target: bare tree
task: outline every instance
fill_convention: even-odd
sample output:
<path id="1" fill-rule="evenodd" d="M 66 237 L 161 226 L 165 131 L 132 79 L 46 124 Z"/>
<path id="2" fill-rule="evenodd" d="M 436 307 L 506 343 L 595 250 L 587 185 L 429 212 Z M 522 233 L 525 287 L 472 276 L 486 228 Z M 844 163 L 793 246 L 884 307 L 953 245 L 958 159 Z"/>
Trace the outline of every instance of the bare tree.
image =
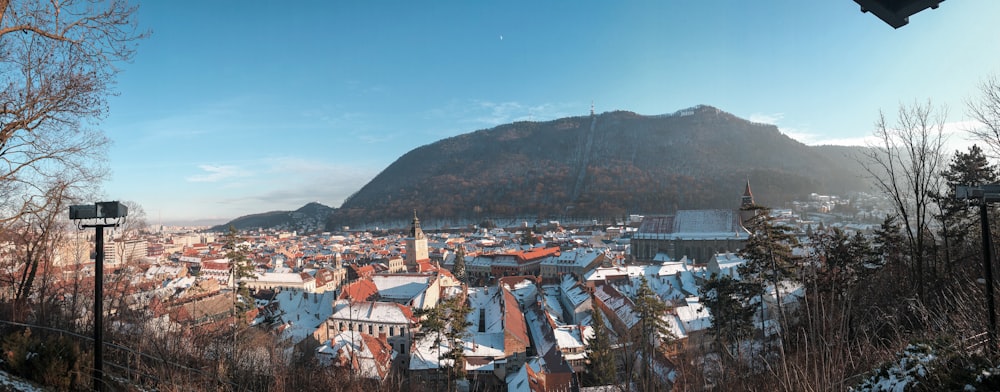
<path id="1" fill-rule="evenodd" d="M 943 133 L 946 110 L 934 107 L 929 100 L 924 103 L 915 102 L 911 105 L 900 105 L 894 124 L 890 124 L 881 110 L 874 134 L 877 139 L 866 152 L 866 161 L 862 162 L 867 172 L 873 177 L 876 187 L 890 199 L 895 213 L 900 219 L 907 244 L 908 261 L 911 267 L 912 282 L 919 296 L 925 295 L 924 282 L 928 267 L 929 250 L 933 245 L 932 232 L 929 228 L 935 213 L 933 195 L 939 191 L 942 185 L 941 173 L 946 163 L 943 151 L 946 139 Z"/>
<path id="2" fill-rule="evenodd" d="M 56 255 L 56 249 L 66 232 L 66 222 L 62 215 L 62 210 L 66 207 L 68 199 L 63 193 L 67 191 L 67 186 L 53 186 L 45 196 L 46 204 L 37 206 L 7 227 L 4 232 L 6 240 L 0 260 L 0 268 L 3 272 L 0 276 L 0 281 L 8 291 L 2 295 L 12 300 L 13 310 L 11 318 L 21 319 L 18 309 L 25 307 L 26 303 L 35 292 L 36 287 L 42 287 L 38 300 L 43 303 L 47 300 L 45 291 L 49 285 Z M 44 312 L 44 306 L 37 310 Z"/>
<path id="3" fill-rule="evenodd" d="M 968 130 L 973 138 L 981 141 L 988 146 L 992 153 L 993 157 L 1000 156 L 1000 79 L 996 76 L 992 76 L 979 83 L 979 95 L 978 99 L 971 99 L 967 101 L 967 107 L 969 114 L 972 118 L 980 123 L 979 127 Z"/>
<path id="4" fill-rule="evenodd" d="M 137 42 L 145 34 L 136 30 L 134 19 L 136 8 L 123 0 L 73 0 L 55 1 L 33 0 L 0 0 L 0 131 L 0 228 L 47 203 L 42 202 L 57 184 L 82 184 L 103 176 L 107 139 L 92 127 L 106 114 L 106 97 L 113 92 L 110 87 L 119 70 L 115 64 L 132 58 Z"/>

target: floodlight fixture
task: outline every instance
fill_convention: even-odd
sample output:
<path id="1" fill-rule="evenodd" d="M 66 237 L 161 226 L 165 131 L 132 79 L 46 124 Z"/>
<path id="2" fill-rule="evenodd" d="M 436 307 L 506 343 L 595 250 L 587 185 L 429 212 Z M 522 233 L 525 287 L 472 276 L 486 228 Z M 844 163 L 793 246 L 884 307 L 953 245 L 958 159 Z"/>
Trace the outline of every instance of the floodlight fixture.
<path id="1" fill-rule="evenodd" d="M 977 200 L 979 205 L 983 262 L 983 283 L 985 283 L 984 294 L 988 316 L 988 328 L 987 332 L 989 345 L 988 352 L 994 353 L 998 348 L 997 318 L 994 297 L 994 281 L 992 267 L 991 233 L 988 218 L 989 203 L 1000 201 L 1000 183 L 976 186 L 960 185 L 955 186 L 954 200 Z"/>
<path id="2" fill-rule="evenodd" d="M 70 212 L 69 216 L 71 220 L 97 219 L 97 210 L 96 205 L 71 205 L 69 212 Z"/>
<path id="3" fill-rule="evenodd" d="M 861 11 L 865 13 L 869 12 L 896 29 L 908 24 L 908 17 L 926 9 L 937 9 L 939 5 L 943 0 L 853 0 L 861 7 Z"/>
<path id="4" fill-rule="evenodd" d="M 955 186 L 955 198 L 961 200 L 979 200 L 987 203 L 994 202 L 1000 202 L 1000 184 L 987 184 L 985 185 L 977 186 L 959 185 Z"/>
<path id="5" fill-rule="evenodd" d="M 99 202 L 88 205 L 72 205 L 69 209 L 69 216 L 71 220 L 75 221 L 79 229 L 90 228 L 95 228 L 96 232 L 95 239 L 95 251 L 96 249 L 94 276 L 95 280 L 94 309 L 94 357 L 93 384 L 94 390 L 105 391 L 103 367 L 103 276 L 104 248 L 104 227 L 118 227 L 126 218 L 128 214 L 127 206 L 117 201 L 109 202 Z M 93 221 L 85 224 L 84 221 Z"/>
<path id="6" fill-rule="evenodd" d="M 95 204 L 97 211 L 97 215 L 101 218 L 109 219 L 114 218 L 125 218 L 128 214 L 127 206 L 117 201 L 112 201 L 110 202 L 99 202 Z"/>

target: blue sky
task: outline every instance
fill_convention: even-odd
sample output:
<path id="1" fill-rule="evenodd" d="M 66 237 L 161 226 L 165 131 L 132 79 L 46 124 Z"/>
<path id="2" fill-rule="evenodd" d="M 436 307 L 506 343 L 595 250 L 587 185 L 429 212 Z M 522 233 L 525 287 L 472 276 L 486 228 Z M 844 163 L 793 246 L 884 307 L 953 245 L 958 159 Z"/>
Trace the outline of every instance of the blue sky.
<path id="1" fill-rule="evenodd" d="M 151 222 L 223 221 L 249 213 L 295 209 L 313 200 L 335 207 L 406 151 L 448 137 L 518 120 L 542 120 L 588 114 L 592 100 L 597 111 L 626 110 L 654 116 L 704 103 L 755 121 L 770 122 L 804 143 L 856 144 L 869 134 L 880 109 L 893 113 L 901 102 L 929 99 L 948 107 L 950 123 L 966 121 L 965 101 L 974 97 L 977 83 L 999 72 L 1000 2 L 988 0 L 947 1 L 910 18 L 910 24 L 896 31 L 849 0 L 732 1 L 590 1 L 572 2 L 484 1 L 300 1 L 282 4 L 260 1 L 148 1 L 140 5 L 138 23 L 153 34 L 141 43 L 135 60 L 122 68 L 106 120 L 100 125 L 113 141 L 109 156 L 112 175 L 102 188 L 109 199 L 135 201 L 144 207 Z"/>

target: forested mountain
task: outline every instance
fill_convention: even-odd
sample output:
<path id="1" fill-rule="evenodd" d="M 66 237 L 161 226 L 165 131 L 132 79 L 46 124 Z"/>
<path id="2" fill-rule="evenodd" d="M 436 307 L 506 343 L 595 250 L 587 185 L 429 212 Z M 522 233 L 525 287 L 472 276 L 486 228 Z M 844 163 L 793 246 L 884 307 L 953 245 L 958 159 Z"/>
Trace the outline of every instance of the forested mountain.
<path id="1" fill-rule="evenodd" d="M 856 159 L 859 147 L 807 146 L 786 136 L 773 125 L 754 123 L 709 106 L 698 106 L 668 115 L 648 116 L 622 111 L 541 122 L 518 122 L 448 138 L 415 149 L 402 156 L 346 201 L 331 215 L 329 228 L 375 221 L 405 220 L 415 209 L 428 218 L 443 219 L 522 216 L 617 217 L 630 213 L 665 213 L 679 209 L 736 208 L 746 180 L 750 179 L 757 202 L 775 206 L 813 192 L 843 194 L 868 188 Z"/>
<path id="2" fill-rule="evenodd" d="M 294 211 L 277 211 L 248 215 L 237 218 L 225 224 L 212 227 L 209 231 L 226 232 L 231 225 L 238 230 L 246 230 L 260 228 L 270 228 L 292 230 L 303 232 L 315 232 L 323 229 L 326 220 L 334 209 L 320 203 L 312 202 Z"/>

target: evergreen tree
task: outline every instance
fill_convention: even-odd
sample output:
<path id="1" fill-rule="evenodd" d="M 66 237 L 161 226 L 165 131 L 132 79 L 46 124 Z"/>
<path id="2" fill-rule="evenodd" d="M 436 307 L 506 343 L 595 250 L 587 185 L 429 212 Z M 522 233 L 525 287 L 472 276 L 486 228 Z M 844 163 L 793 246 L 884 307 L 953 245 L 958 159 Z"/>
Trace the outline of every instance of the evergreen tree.
<path id="1" fill-rule="evenodd" d="M 521 245 L 535 245 L 539 243 L 538 239 L 535 235 L 536 228 L 534 225 L 532 228 L 527 230 L 522 233 L 521 240 Z"/>
<path id="2" fill-rule="evenodd" d="M 634 336 L 633 343 L 641 355 L 642 363 L 637 381 L 642 391 L 660 390 L 663 379 L 659 381 L 654 372 L 654 358 L 657 354 L 657 348 L 668 342 L 664 338 L 671 339 L 672 335 L 662 317 L 666 312 L 667 308 L 665 304 L 650 287 L 644 275 L 636 294 L 634 311 L 638 321 L 634 328 Z"/>
<path id="3" fill-rule="evenodd" d="M 943 240 L 943 261 L 949 270 L 955 257 L 962 258 L 968 258 L 968 250 L 979 248 L 974 246 L 963 246 L 963 242 L 974 237 L 970 232 L 971 228 L 975 226 L 977 218 L 974 211 L 969 211 L 967 201 L 955 199 L 955 187 L 959 185 L 977 186 L 998 182 L 997 168 L 989 163 L 988 159 L 983 152 L 977 145 L 972 145 L 966 153 L 956 151 L 947 169 L 941 173 L 946 182 L 947 186 L 944 192 L 937 192 L 934 197 L 939 206 L 939 213 L 934 216 L 940 220 L 940 233 Z"/>
<path id="4" fill-rule="evenodd" d="M 594 336 L 587 343 L 586 353 L 587 357 L 587 364 L 588 384 L 592 386 L 599 386 L 611 384 L 617 382 L 617 359 L 615 353 L 612 349 L 610 335 L 604 323 L 604 319 L 601 310 L 596 308 L 591 312 L 593 313 L 591 325 L 594 332 Z"/>
<path id="5" fill-rule="evenodd" d="M 230 225 L 228 233 L 223 238 L 223 248 L 226 252 L 225 256 L 229 261 L 231 283 L 236 295 L 234 302 L 235 311 L 241 314 L 253 308 L 254 304 L 248 288 L 244 279 L 257 279 L 254 267 L 249 256 L 249 250 L 245 246 L 240 244 L 241 239 L 234 226 Z"/>
<path id="6" fill-rule="evenodd" d="M 740 274 L 745 280 L 769 284 L 775 288 L 776 301 L 778 305 L 779 322 L 784 323 L 785 319 L 783 312 L 781 294 L 778 289 L 780 282 L 795 278 L 796 258 L 792 253 L 792 247 L 797 245 L 797 240 L 791 234 L 791 229 L 784 225 L 779 224 L 770 213 L 770 209 L 762 206 L 753 205 L 743 208 L 754 212 L 754 216 L 748 220 L 746 224 L 751 233 L 750 237 L 738 254 L 747 261 L 739 267 Z"/>
<path id="7" fill-rule="evenodd" d="M 455 296 L 441 302 L 436 306 L 429 309 L 418 309 L 414 314 L 421 318 L 421 331 L 426 334 L 436 334 L 434 346 L 438 347 L 442 342 L 446 343 L 447 350 L 439 353 L 438 359 L 442 360 L 447 359 L 452 361 L 452 365 L 441 369 L 446 372 L 450 390 L 455 380 L 466 378 L 464 363 L 465 363 L 463 338 L 467 333 L 468 324 L 467 317 L 471 309 L 462 296 Z"/>
<path id="8" fill-rule="evenodd" d="M 464 284 L 468 284 L 467 272 L 466 271 L 465 254 L 464 245 L 459 245 L 456 251 L 454 263 L 454 274 L 457 279 Z"/>
<path id="9" fill-rule="evenodd" d="M 448 338 L 450 350 L 443 354 L 443 358 L 451 359 L 453 364 L 449 370 L 449 381 L 453 381 L 466 378 L 464 350 L 464 343 L 463 339 L 467 334 L 467 328 L 471 325 L 466 318 L 471 311 L 471 306 L 460 296 L 454 296 L 446 301 L 444 304 L 445 311 L 447 315 L 447 327 L 445 335 Z"/>
<path id="10" fill-rule="evenodd" d="M 753 298 L 759 297 L 762 291 L 762 285 L 758 282 L 744 281 L 736 279 L 726 275 L 718 276 L 714 275 L 705 284 L 699 287 L 699 295 L 702 303 L 710 312 L 712 317 L 711 330 L 717 340 L 723 347 L 727 348 L 750 336 L 752 329 L 755 306 L 752 302 Z"/>
<path id="11" fill-rule="evenodd" d="M 903 248 L 904 240 L 898 220 L 895 216 L 887 215 L 880 226 L 874 230 L 873 242 L 878 263 L 882 265 L 897 265 L 902 263 L 904 257 Z"/>

